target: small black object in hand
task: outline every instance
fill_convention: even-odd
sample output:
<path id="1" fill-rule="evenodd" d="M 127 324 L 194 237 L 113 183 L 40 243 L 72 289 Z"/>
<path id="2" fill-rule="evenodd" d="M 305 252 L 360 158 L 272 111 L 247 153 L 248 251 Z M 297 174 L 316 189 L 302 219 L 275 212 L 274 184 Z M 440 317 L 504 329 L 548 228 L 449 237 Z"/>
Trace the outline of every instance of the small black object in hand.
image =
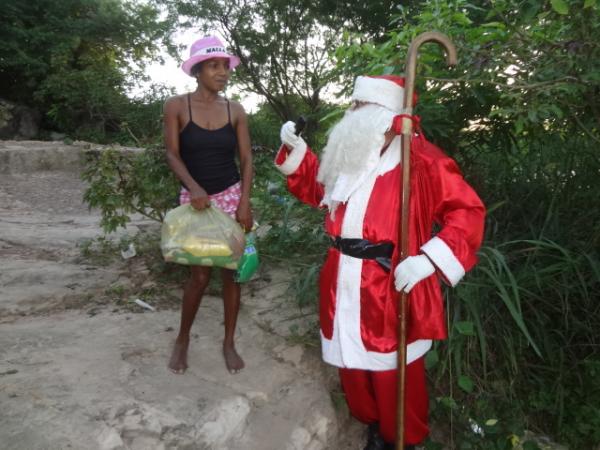
<path id="1" fill-rule="evenodd" d="M 304 116 L 299 116 L 295 123 L 295 134 L 298 135 L 303 131 L 306 125 L 306 120 Z"/>

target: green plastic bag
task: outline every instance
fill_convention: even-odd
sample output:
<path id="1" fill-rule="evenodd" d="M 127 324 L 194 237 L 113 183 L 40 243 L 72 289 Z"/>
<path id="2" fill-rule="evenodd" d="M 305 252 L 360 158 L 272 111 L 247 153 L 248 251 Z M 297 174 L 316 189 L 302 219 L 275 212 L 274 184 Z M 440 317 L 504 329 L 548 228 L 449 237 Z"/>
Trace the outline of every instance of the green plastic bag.
<path id="1" fill-rule="evenodd" d="M 244 252 L 245 244 L 244 232 L 237 222 L 217 207 L 212 206 L 203 210 L 197 210 L 187 203 L 168 212 L 163 222 L 161 237 L 161 249 L 163 256 L 166 261 L 187 265 L 213 266 L 236 270 L 240 259 Z"/>
<path id="2" fill-rule="evenodd" d="M 259 259 L 257 250 L 255 246 L 255 233 L 252 231 L 246 234 L 246 245 L 242 256 L 239 262 L 238 268 L 235 277 L 235 282 L 242 283 L 249 281 L 259 266 Z"/>

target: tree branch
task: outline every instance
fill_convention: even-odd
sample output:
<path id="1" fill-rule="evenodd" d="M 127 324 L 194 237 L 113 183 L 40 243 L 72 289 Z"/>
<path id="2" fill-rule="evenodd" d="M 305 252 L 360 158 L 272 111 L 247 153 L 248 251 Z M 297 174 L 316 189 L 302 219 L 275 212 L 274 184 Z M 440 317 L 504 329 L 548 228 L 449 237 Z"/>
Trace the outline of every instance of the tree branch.
<path id="1" fill-rule="evenodd" d="M 496 82 L 492 80 L 469 78 L 441 78 L 424 76 L 423 79 L 430 81 L 435 81 L 439 82 L 456 84 L 459 83 L 470 83 L 491 85 L 506 88 L 510 90 L 530 90 L 553 85 L 556 84 L 562 84 L 575 82 L 579 84 L 588 85 L 590 84 L 575 77 L 567 76 L 553 80 L 528 84 L 524 83 L 516 84 L 518 83 L 510 84 Z"/>

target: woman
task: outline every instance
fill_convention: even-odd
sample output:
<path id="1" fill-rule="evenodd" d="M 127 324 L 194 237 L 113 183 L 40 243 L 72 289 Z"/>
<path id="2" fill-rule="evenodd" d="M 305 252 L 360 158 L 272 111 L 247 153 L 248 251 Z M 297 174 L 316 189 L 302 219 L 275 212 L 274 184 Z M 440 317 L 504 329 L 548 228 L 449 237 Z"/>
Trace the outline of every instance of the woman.
<path id="1" fill-rule="evenodd" d="M 194 92 L 169 98 L 164 104 L 164 130 L 168 164 L 183 185 L 180 195 L 180 204 L 190 203 L 198 211 L 215 205 L 233 217 L 248 231 L 253 223 L 250 201 L 250 193 L 253 169 L 249 134 L 246 115 L 242 106 L 219 95 L 226 85 L 232 69 L 239 64 L 239 58 L 228 54 L 221 41 L 215 37 L 205 37 L 194 42 L 190 49 L 190 57 L 183 63 L 182 68 L 186 74 L 197 79 L 197 88 Z M 182 374 L 187 368 L 187 358 L 190 330 L 211 274 L 211 267 L 191 266 L 191 275 L 184 288 L 180 328 L 168 366 L 173 373 Z M 223 344 L 223 354 L 226 366 L 230 373 L 236 373 L 244 367 L 244 362 L 235 349 L 234 336 L 240 301 L 240 285 L 234 281 L 234 271 L 222 269 L 225 334 Z M 239 156 L 241 176 L 234 159 L 236 150 Z"/>

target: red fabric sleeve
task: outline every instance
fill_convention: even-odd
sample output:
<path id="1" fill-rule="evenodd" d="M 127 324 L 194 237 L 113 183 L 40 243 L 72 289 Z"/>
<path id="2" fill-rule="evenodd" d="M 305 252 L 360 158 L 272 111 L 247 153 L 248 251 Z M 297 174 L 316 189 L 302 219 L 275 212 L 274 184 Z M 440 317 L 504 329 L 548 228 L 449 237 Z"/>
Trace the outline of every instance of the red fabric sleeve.
<path id="1" fill-rule="evenodd" d="M 432 186 L 435 193 L 435 199 L 434 220 L 441 225 L 441 229 L 437 236 L 447 245 L 466 273 L 478 262 L 476 254 L 481 244 L 483 237 L 485 212 L 485 208 L 481 200 L 472 188 L 464 179 L 456 163 L 451 158 L 444 158 L 435 161 L 431 166 Z"/>
<path id="2" fill-rule="evenodd" d="M 324 189 L 322 184 L 317 181 L 317 175 L 319 167 L 319 162 L 317 156 L 312 152 L 310 148 L 306 148 L 306 152 L 298 166 L 293 172 L 287 175 L 287 186 L 289 191 L 302 202 L 314 207 L 318 207 L 324 195 Z M 275 164 L 279 167 L 283 165 L 291 154 L 286 146 L 282 146 L 275 158 Z"/>

